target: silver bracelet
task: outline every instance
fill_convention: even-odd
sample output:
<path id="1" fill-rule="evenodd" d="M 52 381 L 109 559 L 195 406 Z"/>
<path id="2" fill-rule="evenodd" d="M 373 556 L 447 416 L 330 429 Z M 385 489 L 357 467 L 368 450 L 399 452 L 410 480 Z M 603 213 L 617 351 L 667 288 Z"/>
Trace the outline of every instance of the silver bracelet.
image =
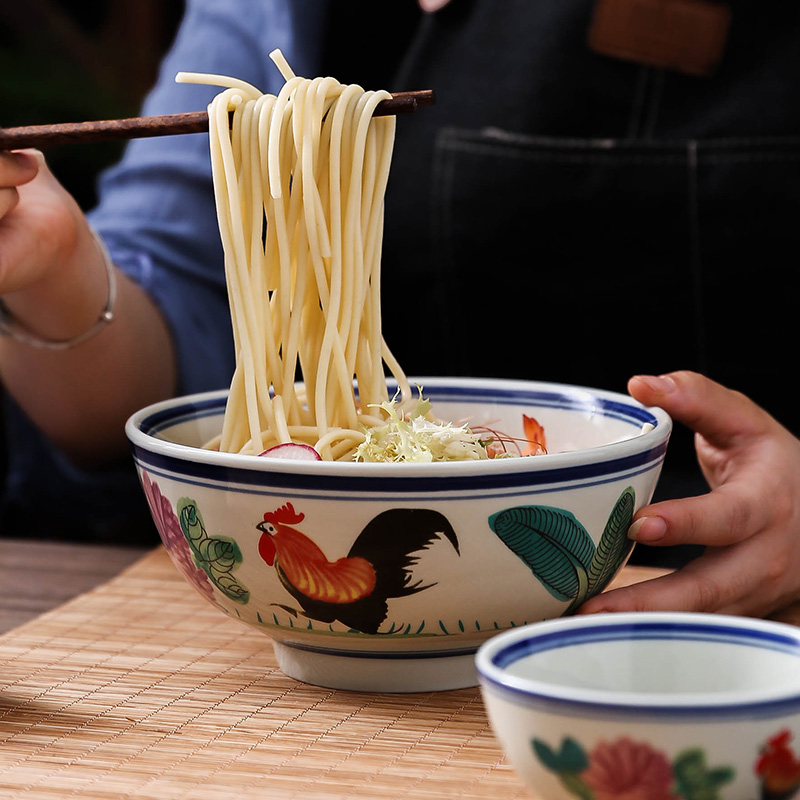
<path id="1" fill-rule="evenodd" d="M 49 340 L 41 338 L 27 330 L 15 319 L 0 297 L 0 334 L 33 347 L 55 350 L 64 350 L 76 347 L 93 337 L 114 320 L 114 313 L 117 291 L 115 268 L 107 248 L 100 236 L 93 229 L 92 232 L 104 262 L 108 284 L 108 292 L 106 304 L 96 323 L 86 331 L 72 338 L 63 340 Z"/>

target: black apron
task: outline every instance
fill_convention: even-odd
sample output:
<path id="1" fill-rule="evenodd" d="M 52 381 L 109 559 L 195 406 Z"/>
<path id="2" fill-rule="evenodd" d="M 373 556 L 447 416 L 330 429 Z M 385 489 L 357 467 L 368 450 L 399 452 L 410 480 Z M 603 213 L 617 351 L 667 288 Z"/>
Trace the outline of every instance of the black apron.
<path id="1" fill-rule="evenodd" d="M 570 383 L 623 391 L 631 374 L 695 369 L 751 397 L 797 434 L 799 428 L 785 378 L 792 373 L 796 337 L 793 262 L 800 244 L 796 219 L 800 205 L 800 5 L 731 0 L 731 25 L 722 61 L 711 77 L 695 77 L 598 55 L 587 46 L 593 0 L 453 0 L 441 12 L 419 16 L 390 89 L 434 88 L 437 104 L 400 119 L 387 199 L 382 281 L 384 334 L 408 374 L 516 377 Z M 676 425 L 655 500 L 699 494 L 708 488 L 697 466 L 691 431 Z M 376 81 L 371 84 L 361 62 L 364 85 L 377 86 L 398 48 L 397 26 L 372 5 L 366 10 L 385 33 L 370 55 Z M 639 548 L 634 552 L 637 561 L 677 566 L 700 551 L 696 548 Z"/>
<path id="2" fill-rule="evenodd" d="M 630 375 L 692 368 L 749 395 L 796 432 L 792 401 L 784 385 L 795 338 L 792 263 L 799 246 L 796 217 L 800 208 L 800 6 L 734 2 L 730 34 L 722 62 L 711 78 L 692 77 L 594 54 L 585 43 L 593 9 L 591 0 L 454 0 L 440 12 L 422 16 L 391 89 L 434 88 L 437 104 L 400 119 L 387 200 L 383 260 L 383 325 L 387 342 L 408 374 L 494 376 L 559 381 L 623 391 Z M 661 484 L 661 497 L 705 491 L 687 431 L 677 431 Z"/>

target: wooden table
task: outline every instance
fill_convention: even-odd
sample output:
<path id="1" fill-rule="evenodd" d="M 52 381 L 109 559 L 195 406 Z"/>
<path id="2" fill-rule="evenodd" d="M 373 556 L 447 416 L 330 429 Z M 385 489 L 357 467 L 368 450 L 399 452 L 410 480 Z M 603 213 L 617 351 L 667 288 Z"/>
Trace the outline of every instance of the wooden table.
<path id="1" fill-rule="evenodd" d="M 1 538 L 0 543 L 0 635 L 79 595 L 112 578 L 124 568 L 142 557 L 151 548 L 142 548 L 35 540 Z"/>
<path id="2" fill-rule="evenodd" d="M 151 551 L 112 580 L 0 636 L 0 796 L 5 800 L 86 799 L 188 800 L 213 797 L 324 800 L 343 798 L 424 800 L 533 798 L 506 761 L 488 724 L 478 689 L 399 695 L 354 693 L 307 686 L 279 672 L 268 637 L 227 617 L 195 593 L 178 574 L 162 548 Z M 619 582 L 631 582 L 654 574 L 645 568 L 628 568 Z"/>

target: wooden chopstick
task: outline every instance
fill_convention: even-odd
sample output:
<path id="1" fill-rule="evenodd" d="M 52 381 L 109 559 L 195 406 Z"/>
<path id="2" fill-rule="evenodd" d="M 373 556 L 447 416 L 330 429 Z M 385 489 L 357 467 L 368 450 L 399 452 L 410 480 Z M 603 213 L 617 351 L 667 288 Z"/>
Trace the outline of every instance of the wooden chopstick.
<path id="1" fill-rule="evenodd" d="M 26 148 L 42 148 L 55 145 L 192 133 L 207 132 L 209 126 L 207 110 L 170 115 L 43 125 L 0 128 L 0 151 Z M 435 102 L 433 89 L 393 93 L 392 99 L 382 100 L 376 107 L 374 116 L 385 116 L 413 112 L 418 106 L 431 105 Z"/>

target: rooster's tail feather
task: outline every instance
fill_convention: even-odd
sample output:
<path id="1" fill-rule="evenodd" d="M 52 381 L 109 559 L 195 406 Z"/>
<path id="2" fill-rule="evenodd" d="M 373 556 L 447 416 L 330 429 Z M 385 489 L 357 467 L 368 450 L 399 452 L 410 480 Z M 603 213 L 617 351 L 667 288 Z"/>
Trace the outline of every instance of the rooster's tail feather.
<path id="1" fill-rule="evenodd" d="M 390 509 L 373 518 L 363 530 L 350 549 L 349 556 L 365 558 L 374 566 L 377 580 L 373 595 L 383 597 L 399 597 L 417 593 L 433 584 L 422 585 L 420 581 L 410 585 L 411 575 L 410 569 L 419 559 L 414 554 L 427 548 L 438 539 L 446 538 L 459 554 L 459 544 L 455 531 L 447 518 L 440 512 L 428 509 Z"/>

